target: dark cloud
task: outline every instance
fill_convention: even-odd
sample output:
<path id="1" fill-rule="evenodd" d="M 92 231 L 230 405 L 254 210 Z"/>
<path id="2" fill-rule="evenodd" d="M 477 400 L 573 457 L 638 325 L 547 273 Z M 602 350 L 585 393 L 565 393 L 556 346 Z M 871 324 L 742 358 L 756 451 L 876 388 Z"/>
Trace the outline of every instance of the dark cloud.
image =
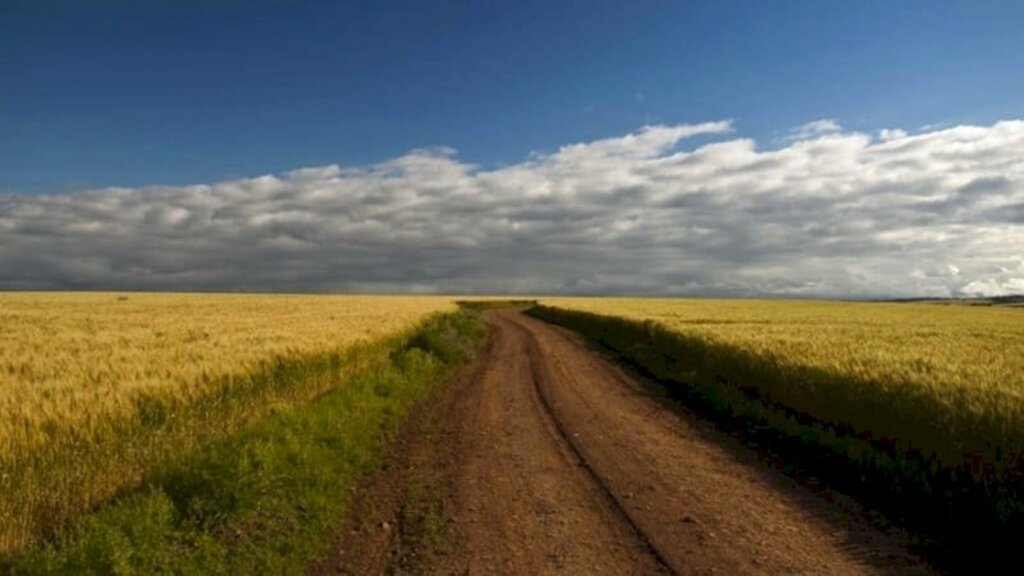
<path id="1" fill-rule="evenodd" d="M 622 137 L 572 145 L 516 165 L 487 171 L 462 162 L 451 149 L 423 149 L 377 165 L 349 168 L 332 165 L 205 185 L 174 187 L 115 188 L 49 196 L 0 195 L 0 289 L 50 288 L 528 292 L 855 296 L 997 294 L 1020 290 L 1024 278 L 1024 121 L 1008 121 L 985 127 L 962 126 L 913 135 L 889 129 L 878 138 L 844 131 L 833 121 L 819 121 L 794 130 L 780 149 L 760 151 L 750 139 L 729 139 L 682 152 L 675 147 L 686 136 L 729 133 L 729 122 L 649 128 Z"/>

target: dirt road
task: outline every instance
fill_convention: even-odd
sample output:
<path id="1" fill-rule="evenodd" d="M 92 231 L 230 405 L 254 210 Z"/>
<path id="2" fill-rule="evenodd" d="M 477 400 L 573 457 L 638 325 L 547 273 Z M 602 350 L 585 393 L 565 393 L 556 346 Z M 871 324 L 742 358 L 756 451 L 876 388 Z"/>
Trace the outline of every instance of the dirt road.
<path id="1" fill-rule="evenodd" d="M 649 394 L 648 388 L 596 354 L 567 332 L 512 310 L 487 312 L 493 338 L 472 372 L 456 388 L 443 412 L 447 428 L 435 460 L 445 462 L 437 482 L 446 486 L 445 508 L 451 519 L 447 552 L 414 569 L 418 572 L 448 574 L 830 574 L 930 573 L 928 566 L 904 548 L 897 537 L 878 531 L 852 511 L 801 485 L 759 462 L 754 452 L 696 419 L 671 409 Z"/>

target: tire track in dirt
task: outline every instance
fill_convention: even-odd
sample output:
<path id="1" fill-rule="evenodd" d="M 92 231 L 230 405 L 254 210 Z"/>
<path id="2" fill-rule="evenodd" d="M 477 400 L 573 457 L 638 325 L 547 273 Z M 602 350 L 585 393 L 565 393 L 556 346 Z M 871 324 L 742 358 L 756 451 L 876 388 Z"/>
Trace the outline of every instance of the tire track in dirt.
<path id="1" fill-rule="evenodd" d="M 585 455 L 558 418 L 555 417 L 546 395 L 541 392 L 540 382 L 546 375 L 540 372 L 541 363 L 537 362 L 537 356 L 536 341 L 527 335 L 529 344 L 528 349 L 531 356 L 532 380 L 534 387 L 542 406 L 562 439 L 571 450 L 580 464 L 587 472 L 592 480 L 600 489 L 619 512 L 624 520 L 629 523 L 637 537 L 641 539 L 645 547 L 655 558 L 661 567 L 671 572 L 670 563 L 660 552 L 640 526 L 635 523 L 632 517 L 623 506 L 619 499 L 607 483 L 587 462 Z"/>
<path id="2" fill-rule="evenodd" d="M 407 431 L 407 440 L 361 498 L 362 506 L 340 538 L 334 553 L 310 570 L 314 574 L 424 574 L 928 574 L 933 570 L 907 549 L 898 534 L 882 533 L 867 522 L 855 503 L 839 495 L 801 485 L 759 460 L 756 452 L 696 417 L 653 396 L 649 386 L 587 348 L 579 339 L 566 331 L 509 309 L 484 313 L 492 332 L 487 347 L 424 410 L 421 424 Z M 442 511 L 448 522 L 434 534 L 407 533 L 404 518 L 424 507 Z"/>
<path id="3" fill-rule="evenodd" d="M 478 380 L 466 388 L 452 413 L 458 429 L 453 551 L 432 572 L 469 574 L 531 574 L 552 573 L 649 574 L 667 571 L 680 574 L 840 574 L 931 573 L 929 566 L 906 549 L 896 536 L 882 533 L 848 509 L 839 506 L 764 465 L 734 441 L 664 406 L 640 383 L 587 348 L 567 332 L 509 309 L 485 314 L 496 338 Z"/>
<path id="4" fill-rule="evenodd" d="M 527 340 L 514 324 L 491 320 L 494 340 L 479 380 L 465 389 L 451 412 L 459 431 L 455 449 L 459 452 L 453 499 L 454 551 L 431 571 L 440 573 L 481 574 L 655 574 L 667 572 L 658 558 L 597 483 L 559 432 L 549 412 L 545 409 L 533 380 L 533 366 Z"/>

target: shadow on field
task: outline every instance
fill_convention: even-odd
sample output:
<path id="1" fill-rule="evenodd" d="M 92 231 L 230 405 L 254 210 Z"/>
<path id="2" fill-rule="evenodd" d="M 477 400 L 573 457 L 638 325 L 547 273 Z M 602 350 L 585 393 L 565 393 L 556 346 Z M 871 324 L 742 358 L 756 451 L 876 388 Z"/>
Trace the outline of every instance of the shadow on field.
<path id="1" fill-rule="evenodd" d="M 777 376 L 769 371 L 744 370 L 743 358 L 731 365 L 729 352 L 691 341 L 655 324 L 539 306 L 528 309 L 527 314 L 577 332 L 600 351 L 641 376 L 653 395 L 662 398 L 684 417 L 708 422 L 741 442 L 735 443 L 712 438 L 729 449 L 740 460 L 749 460 L 752 448 L 760 461 L 788 475 L 824 498 L 859 514 L 883 531 L 903 532 L 914 547 L 940 570 L 953 573 L 1004 572 L 1000 566 L 1011 565 L 1022 531 L 1020 484 L 1007 481 L 985 483 L 961 468 L 945 468 L 919 453 L 899 450 L 896 444 L 872 438 L 870 433 L 829 425 L 774 401 L 760 391 L 760 384 Z M 884 566 L 885 558 L 864 558 L 872 564 Z M 871 554 L 852 541 L 862 554 Z"/>

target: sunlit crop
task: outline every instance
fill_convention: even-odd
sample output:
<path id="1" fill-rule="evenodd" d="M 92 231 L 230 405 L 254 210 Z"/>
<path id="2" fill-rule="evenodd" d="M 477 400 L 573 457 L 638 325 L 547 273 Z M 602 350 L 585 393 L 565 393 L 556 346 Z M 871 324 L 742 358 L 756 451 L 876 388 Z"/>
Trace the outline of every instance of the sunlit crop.
<path id="1" fill-rule="evenodd" d="M 0 551 L 19 549 L 37 537 L 45 528 L 109 498 L 118 491 L 138 484 L 150 469 L 203 443 L 211 434 L 226 433 L 254 417 L 313 397 L 332 385 L 328 378 L 303 378 L 313 372 L 304 359 L 342 350 L 409 329 L 431 314 L 455 309 L 451 298 L 429 297 L 251 295 L 73 294 L 0 294 Z"/>
<path id="2" fill-rule="evenodd" d="M 676 332 L 702 340 L 728 355 L 737 350 L 757 358 L 765 376 L 764 381 L 748 383 L 763 388 L 775 399 L 826 421 L 860 424 L 860 429 L 931 451 L 947 463 L 957 463 L 968 453 L 1007 459 L 1006 444 L 1023 438 L 1024 408 L 1024 311 L 1018 308 L 956 305 L 793 301 L 610 298 L 580 299 L 543 299 L 543 303 L 558 307 L 660 323 Z"/>

